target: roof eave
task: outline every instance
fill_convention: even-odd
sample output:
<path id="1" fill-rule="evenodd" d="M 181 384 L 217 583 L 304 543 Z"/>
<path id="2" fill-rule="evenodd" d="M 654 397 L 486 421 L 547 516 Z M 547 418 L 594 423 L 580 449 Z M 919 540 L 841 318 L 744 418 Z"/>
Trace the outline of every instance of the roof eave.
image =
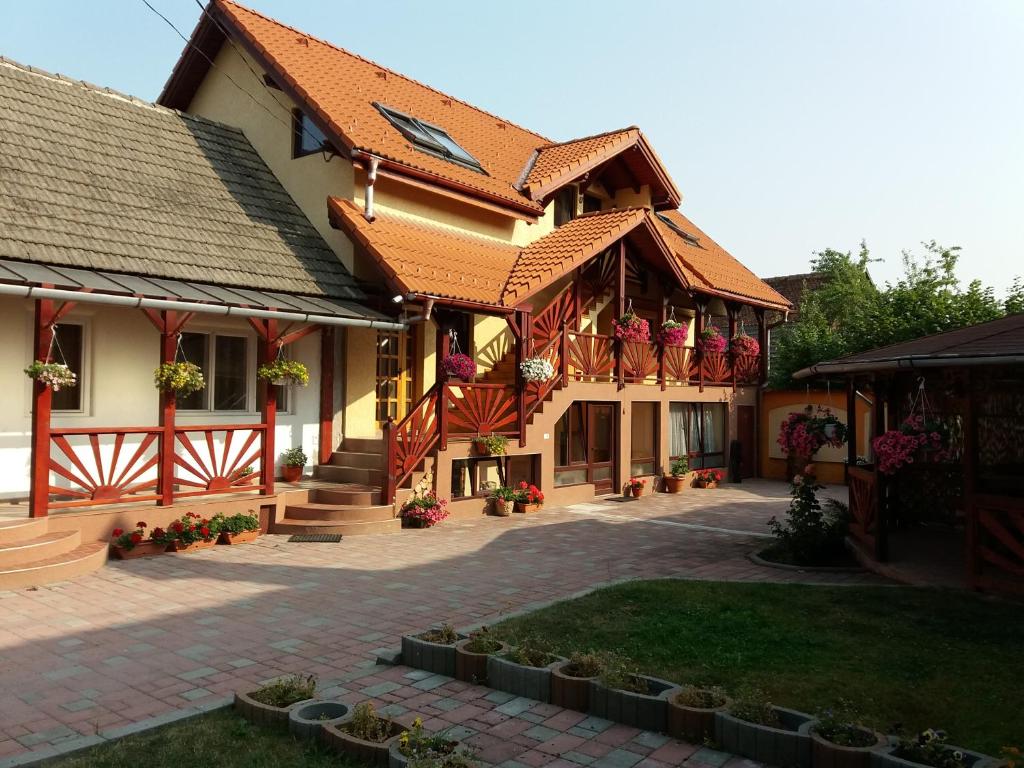
<path id="1" fill-rule="evenodd" d="M 971 367 L 991 365 L 1024 365 L 1024 354 L 977 356 L 962 357 L 953 355 L 945 356 L 925 356 L 917 357 L 911 356 L 871 361 L 853 362 L 844 364 L 826 362 L 816 364 L 800 370 L 793 374 L 794 379 L 808 378 L 812 376 L 833 374 L 838 375 L 930 368 Z"/>

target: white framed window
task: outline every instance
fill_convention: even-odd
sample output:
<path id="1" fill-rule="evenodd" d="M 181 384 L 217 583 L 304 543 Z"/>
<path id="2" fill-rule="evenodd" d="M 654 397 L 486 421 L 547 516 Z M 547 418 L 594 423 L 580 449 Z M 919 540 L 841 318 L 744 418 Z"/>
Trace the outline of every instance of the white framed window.
<path id="1" fill-rule="evenodd" d="M 247 336 L 227 333 L 197 332 L 182 332 L 180 357 L 199 366 L 202 371 L 206 385 L 202 390 L 178 399 L 178 409 L 184 411 L 246 412 L 252 411 L 251 384 L 254 368 L 250 366 L 250 340 Z"/>

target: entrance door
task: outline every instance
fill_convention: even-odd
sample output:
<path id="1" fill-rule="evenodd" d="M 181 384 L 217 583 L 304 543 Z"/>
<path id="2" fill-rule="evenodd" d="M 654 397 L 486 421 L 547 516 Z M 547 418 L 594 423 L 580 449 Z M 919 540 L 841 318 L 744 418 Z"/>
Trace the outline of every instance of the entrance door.
<path id="1" fill-rule="evenodd" d="M 413 404 L 415 379 L 413 367 L 415 343 L 413 333 L 378 331 L 377 338 L 376 387 L 376 415 L 378 423 L 382 425 L 390 418 L 398 420 L 404 417 Z"/>
<path id="2" fill-rule="evenodd" d="M 754 406 L 739 405 L 737 409 L 737 439 L 740 445 L 741 459 L 739 469 L 740 479 L 753 478 L 756 473 L 755 463 L 756 453 L 756 410 Z"/>
<path id="3" fill-rule="evenodd" d="M 598 494 L 612 492 L 614 482 L 616 462 L 616 410 L 614 404 L 576 402 L 570 406 L 555 427 L 555 482 L 556 486 L 586 483 L 593 483 Z"/>

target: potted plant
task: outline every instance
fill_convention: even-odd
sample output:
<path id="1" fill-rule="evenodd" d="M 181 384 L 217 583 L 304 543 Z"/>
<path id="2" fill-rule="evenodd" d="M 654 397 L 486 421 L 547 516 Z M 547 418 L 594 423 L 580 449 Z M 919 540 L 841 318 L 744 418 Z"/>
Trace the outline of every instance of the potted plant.
<path id="1" fill-rule="evenodd" d="M 304 452 L 301 447 L 294 447 L 285 451 L 281 454 L 282 474 L 284 481 L 292 483 L 299 481 L 301 479 L 305 465 L 308 461 L 308 457 Z"/>
<path id="2" fill-rule="evenodd" d="M 635 477 L 631 477 L 627 483 L 624 490 L 624 496 L 629 497 L 640 497 L 647 482 L 645 478 Z"/>
<path id="3" fill-rule="evenodd" d="M 938 729 L 927 729 L 911 737 L 901 736 L 888 745 L 873 753 L 871 761 L 872 768 L 919 768 L 924 765 L 933 768 L 979 768 L 996 764 L 996 760 L 992 757 L 948 744 L 946 731 Z"/>
<path id="4" fill-rule="evenodd" d="M 626 725 L 654 732 L 664 732 L 667 727 L 667 705 L 663 694 L 674 687 L 674 683 L 643 675 L 622 660 L 612 656 L 607 659 L 604 670 L 598 680 L 590 682 L 590 698 L 588 710 L 591 714 Z"/>
<path id="5" fill-rule="evenodd" d="M 710 326 L 702 330 L 700 339 L 698 344 L 701 351 L 706 354 L 711 353 L 722 353 L 726 351 L 728 345 L 726 339 L 721 334 L 715 326 Z"/>
<path id="6" fill-rule="evenodd" d="M 534 638 L 525 638 L 502 654 L 488 656 L 487 661 L 487 674 L 488 685 L 492 688 L 519 696 L 547 703 L 551 702 L 551 669 L 553 665 L 566 660 L 555 655 L 549 646 Z"/>
<path id="7" fill-rule="evenodd" d="M 365 702 L 355 707 L 350 716 L 342 722 L 325 726 L 322 731 L 324 741 L 358 761 L 378 766 L 385 767 L 389 765 L 389 750 L 392 743 L 396 741 L 405 729 L 401 724 L 389 718 L 377 714 L 372 703 Z"/>
<path id="8" fill-rule="evenodd" d="M 685 345 L 688 337 L 688 324 L 677 321 L 673 319 L 667 319 L 662 325 L 658 335 L 658 341 L 663 346 L 681 347 Z"/>
<path id="9" fill-rule="evenodd" d="M 509 440 L 505 435 L 492 434 L 491 435 L 474 437 L 472 443 L 474 450 L 477 455 L 506 455 Z"/>
<path id="10" fill-rule="evenodd" d="M 683 492 L 687 484 L 687 475 L 689 471 L 688 456 L 680 456 L 672 461 L 670 468 L 670 474 L 664 478 L 665 487 L 667 492 L 675 494 Z"/>
<path id="11" fill-rule="evenodd" d="M 401 507 L 399 513 L 403 527 L 412 528 L 429 528 L 444 520 L 449 514 L 447 508 L 448 500 L 437 496 L 435 491 L 430 490 L 421 495 L 410 497 Z"/>
<path id="12" fill-rule="evenodd" d="M 298 703 L 289 708 L 288 719 L 289 732 L 297 738 L 315 741 L 319 739 L 324 728 L 328 725 L 336 725 L 347 721 L 352 715 L 352 709 L 345 703 L 338 701 L 326 701 L 313 700 Z"/>
<path id="13" fill-rule="evenodd" d="M 455 647 L 456 662 L 455 667 L 455 678 L 464 682 L 477 683 L 484 683 L 487 679 L 487 657 L 492 654 L 505 652 L 508 647 L 505 643 L 493 636 L 485 626 L 480 629 L 470 633 L 468 638 L 457 643 Z"/>
<path id="14" fill-rule="evenodd" d="M 475 362 L 467 355 L 460 352 L 456 352 L 445 357 L 442 362 L 442 366 L 445 373 L 450 377 L 457 378 L 465 382 L 471 382 L 475 377 L 477 368 Z"/>
<path id="15" fill-rule="evenodd" d="M 810 461 L 812 456 L 823 446 L 840 447 L 846 442 L 847 427 L 826 408 L 820 408 L 815 412 L 810 404 L 804 410 L 789 413 L 782 423 L 777 442 L 787 457 L 788 474 L 791 478 L 798 470 Z"/>
<path id="16" fill-rule="evenodd" d="M 314 676 L 292 675 L 279 678 L 263 685 L 254 691 L 246 692 L 236 692 L 234 699 L 234 707 L 244 718 L 256 724 L 275 725 L 282 728 L 287 727 L 290 709 L 298 703 L 312 699 L 316 690 L 316 680 Z"/>
<path id="17" fill-rule="evenodd" d="M 273 361 L 260 366 L 257 371 L 257 377 L 263 380 L 268 380 L 275 385 L 281 385 L 296 384 L 305 387 L 309 381 L 308 367 L 297 361 L 278 358 Z"/>
<path id="18" fill-rule="evenodd" d="M 729 348 L 731 353 L 735 356 L 745 355 L 756 356 L 760 355 L 760 343 L 754 338 L 741 331 L 730 340 Z"/>
<path id="19" fill-rule="evenodd" d="M 811 763 L 816 766 L 831 766 L 835 768 L 870 768 L 873 752 L 887 743 L 885 737 L 871 729 L 863 726 L 849 702 L 841 699 L 835 707 L 820 710 L 817 714 L 817 719 L 804 724 L 801 729 L 811 736 Z"/>
<path id="20" fill-rule="evenodd" d="M 234 471 L 231 476 L 231 485 L 250 485 L 255 484 L 259 477 L 252 465 L 248 465 Z"/>
<path id="21" fill-rule="evenodd" d="M 614 336 L 624 342 L 648 343 L 650 339 L 650 327 L 648 321 L 640 317 L 630 309 L 617 320 L 613 320 Z"/>
<path id="22" fill-rule="evenodd" d="M 205 387 L 205 382 L 201 368 L 197 365 L 189 362 L 169 362 L 160 364 L 154 371 L 154 384 L 161 391 L 184 397 L 201 390 Z"/>
<path id="23" fill-rule="evenodd" d="M 173 521 L 164 529 L 158 527 L 153 529 L 151 537 L 154 542 L 165 544 L 166 551 L 179 553 L 190 552 L 211 547 L 216 544 L 219 533 L 219 521 L 203 518 L 198 513 L 186 512 L 180 519 Z"/>
<path id="24" fill-rule="evenodd" d="M 585 712 L 589 709 L 591 683 L 596 682 L 604 670 L 605 665 L 604 656 L 594 652 L 573 652 L 567 661 L 555 664 L 551 670 L 551 703 L 562 708 Z"/>
<path id="25" fill-rule="evenodd" d="M 455 644 L 466 636 L 458 634 L 452 625 L 446 623 L 417 635 L 404 635 L 401 640 L 401 662 L 408 666 L 451 677 L 455 677 Z"/>
<path id="26" fill-rule="evenodd" d="M 887 475 L 892 475 L 907 464 L 932 460 L 939 461 L 945 459 L 949 441 L 949 429 L 947 425 L 939 421 L 912 414 L 903 421 L 898 429 L 886 431 L 871 442 L 877 459 L 878 471 Z"/>
<path id="27" fill-rule="evenodd" d="M 521 481 L 518 488 L 515 492 L 514 498 L 515 502 L 514 509 L 515 513 L 529 513 L 539 511 L 543 505 L 544 499 L 544 494 L 537 486 Z"/>
<path id="28" fill-rule="evenodd" d="M 112 533 L 111 552 L 116 559 L 131 559 L 161 553 L 166 549 L 166 544 L 147 539 L 147 522 L 139 521 L 133 531 L 127 532 L 120 528 L 113 529 Z"/>
<path id="29" fill-rule="evenodd" d="M 722 480 L 723 474 L 719 469 L 710 468 L 697 470 L 694 474 L 694 483 L 697 487 L 711 489 L 717 488 L 720 481 Z"/>
<path id="30" fill-rule="evenodd" d="M 523 379 L 528 382 L 543 382 L 549 380 L 554 376 L 554 368 L 551 362 L 547 358 L 534 356 L 526 359 L 520 364 L 520 368 Z"/>
<path id="31" fill-rule="evenodd" d="M 389 753 L 389 768 L 405 768 L 410 765 L 416 768 L 471 768 L 472 764 L 468 756 L 461 752 L 459 742 L 448 737 L 447 731 L 429 735 L 424 729 L 421 718 L 416 718 L 411 728 L 401 733 L 398 740 L 391 742 Z"/>
<path id="32" fill-rule="evenodd" d="M 260 534 L 261 528 L 258 515 L 239 513 L 231 516 L 217 515 L 212 519 L 219 529 L 218 544 L 231 545 L 251 542 L 256 540 Z"/>
<path id="33" fill-rule="evenodd" d="M 695 744 L 701 744 L 714 739 L 716 713 L 725 710 L 730 703 L 729 699 L 721 688 L 685 685 L 680 687 L 671 689 L 665 693 L 667 704 L 667 733 L 671 736 L 685 740 Z"/>
<path id="34" fill-rule="evenodd" d="M 723 750 L 771 765 L 810 768 L 811 764 L 810 736 L 800 728 L 813 720 L 810 715 L 772 705 L 760 692 L 747 692 L 730 703 L 726 709 L 715 713 L 715 740 Z"/>
<path id="35" fill-rule="evenodd" d="M 490 498 L 492 502 L 492 509 L 494 514 L 498 516 L 509 516 L 513 511 L 515 504 L 517 495 L 517 491 L 511 487 L 499 486 L 492 491 Z"/>
<path id="36" fill-rule="evenodd" d="M 25 374 L 30 378 L 41 383 L 56 392 L 65 387 L 74 387 L 77 382 L 77 376 L 66 364 L 47 362 L 36 360 L 24 369 Z"/>

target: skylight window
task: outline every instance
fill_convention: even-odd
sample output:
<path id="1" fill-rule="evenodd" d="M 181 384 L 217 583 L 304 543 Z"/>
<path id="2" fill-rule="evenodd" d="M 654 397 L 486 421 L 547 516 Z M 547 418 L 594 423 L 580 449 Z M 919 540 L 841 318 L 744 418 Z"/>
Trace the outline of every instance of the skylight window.
<path id="1" fill-rule="evenodd" d="M 695 245 L 699 245 L 699 239 L 680 228 L 675 222 L 666 216 L 658 212 L 657 217 L 685 240 Z"/>
<path id="2" fill-rule="evenodd" d="M 486 173 L 477 159 L 455 142 L 444 129 L 379 104 L 375 104 L 376 108 L 409 140 L 419 149 L 470 169 L 482 173 Z"/>

